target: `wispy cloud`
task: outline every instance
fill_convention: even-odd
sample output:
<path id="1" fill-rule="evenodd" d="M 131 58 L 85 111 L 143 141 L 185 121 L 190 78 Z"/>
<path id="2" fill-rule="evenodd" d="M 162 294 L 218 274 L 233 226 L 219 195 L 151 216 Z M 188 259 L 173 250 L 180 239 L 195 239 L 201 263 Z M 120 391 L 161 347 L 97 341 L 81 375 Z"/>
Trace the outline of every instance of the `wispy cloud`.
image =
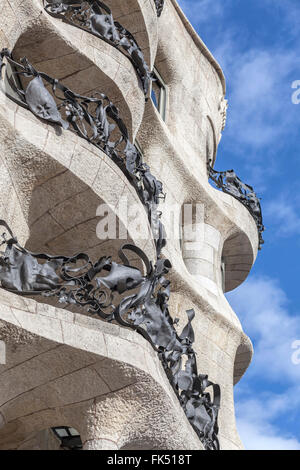
<path id="1" fill-rule="evenodd" d="M 281 413 L 291 413 L 295 404 L 291 401 L 290 396 L 283 395 L 273 396 L 266 394 L 259 399 L 248 399 L 239 401 L 237 409 L 237 424 L 240 435 L 247 450 L 300 450 L 300 441 L 294 436 L 286 434 L 279 426 L 272 423 Z"/>
<path id="2" fill-rule="evenodd" d="M 291 85 L 293 73 L 297 66 L 298 58 L 294 51 L 264 49 L 253 49 L 243 52 L 237 50 L 236 42 L 229 38 L 221 46 L 221 51 L 216 50 L 216 55 L 222 58 L 230 87 L 229 98 L 228 125 L 228 133 L 230 138 L 234 137 L 234 146 L 238 142 L 253 148 L 261 149 L 274 144 L 275 141 L 280 143 L 280 139 L 294 128 L 296 108 L 291 105 Z M 280 146 L 284 145 L 283 139 Z"/>
<path id="3" fill-rule="evenodd" d="M 298 318 L 290 314 L 288 298 L 277 280 L 265 277 L 252 277 L 237 289 L 227 295 L 230 303 L 241 320 L 245 330 L 255 343 L 255 350 L 254 363 L 247 373 L 253 376 L 262 376 L 275 382 L 284 380 L 288 383 L 298 383 L 300 378 L 300 366 L 295 366 L 291 359 L 293 351 L 292 346 L 293 341 L 300 339 L 300 323 Z"/>
<path id="4" fill-rule="evenodd" d="M 300 396 L 299 385 L 288 389 L 284 392 L 279 394 L 268 392 L 255 393 L 250 389 L 243 390 L 243 385 L 237 393 L 238 400 L 237 409 L 237 424 L 240 434 L 245 446 L 249 450 L 300 450 L 300 442 L 298 437 L 289 432 L 284 431 L 279 425 L 282 416 L 292 416 L 295 412 L 295 408 L 299 406 Z"/>
<path id="5" fill-rule="evenodd" d="M 283 31 L 274 36 L 274 41 L 253 41 L 253 32 L 250 28 L 241 30 L 241 24 L 236 20 L 237 11 L 236 2 L 229 0 L 225 2 L 209 0 L 181 0 L 180 4 L 194 26 L 205 41 L 224 70 L 227 83 L 227 96 L 229 103 L 227 124 L 219 151 L 218 163 L 224 155 L 230 155 L 232 165 L 238 163 L 247 176 L 246 180 L 261 194 L 266 191 L 270 180 L 274 174 L 279 173 L 283 159 L 274 158 L 274 149 L 277 157 L 279 151 L 286 152 L 287 143 L 297 138 L 300 107 L 291 103 L 292 90 L 291 85 L 294 80 L 300 79 L 299 70 L 299 53 L 298 48 L 285 41 L 284 30 L 290 28 L 295 9 L 300 12 L 300 6 L 286 5 L 286 0 L 263 0 L 258 2 L 261 14 L 274 15 L 275 9 L 282 20 L 278 25 Z M 246 18 L 242 17 L 243 27 L 247 27 Z M 268 173 L 264 170 L 268 166 Z"/>
<path id="6" fill-rule="evenodd" d="M 294 80 L 300 80 L 299 51 L 299 26 L 300 4 L 295 0 L 254 0 L 250 2 L 240 2 L 229 0 L 180 0 L 183 9 L 222 67 L 226 77 L 229 103 L 227 124 L 219 150 L 217 165 L 235 167 L 242 179 L 254 186 L 259 193 L 266 191 L 263 198 L 264 220 L 270 233 L 286 237 L 298 237 L 300 230 L 300 200 L 293 190 L 299 163 L 297 148 L 300 125 L 300 106 L 291 104 L 291 85 Z M 238 429 L 247 449 L 300 449 L 300 436 L 289 430 L 297 427 L 291 422 L 300 406 L 300 381 L 300 366 L 292 363 L 292 343 L 300 338 L 300 320 L 292 313 L 288 297 L 281 287 L 279 280 L 264 276 L 254 276 L 227 297 L 242 322 L 244 329 L 254 342 L 254 360 L 241 384 L 236 387 Z M 291 256 L 296 255 L 291 244 Z M 292 174 L 288 170 L 289 166 L 294 168 Z M 270 256 L 277 256 L 269 249 Z M 257 17 L 260 13 L 263 20 Z"/>
<path id="7" fill-rule="evenodd" d="M 298 318 L 290 314 L 288 298 L 277 280 L 264 277 L 252 277 L 245 284 L 226 296 L 241 319 L 245 330 L 253 340 L 255 353 L 253 363 L 247 373 L 248 380 L 247 387 L 237 386 L 236 394 L 237 402 L 237 424 L 240 435 L 247 449 L 287 450 L 292 449 L 300 449 L 300 442 L 297 437 L 283 430 L 280 426 L 280 421 L 288 414 L 293 414 L 300 404 L 300 389 L 299 385 L 300 373 L 300 365 L 295 365 L 292 360 L 292 343 L 300 338 L 300 326 Z M 269 390 L 279 384 L 282 392 L 278 394 L 273 393 Z"/>
<path id="8" fill-rule="evenodd" d="M 200 24 L 208 20 L 215 19 L 216 15 L 217 17 L 223 16 L 224 11 L 225 7 L 223 0 L 217 0 L 213 1 L 209 0 L 179 0 L 178 2 L 181 7 L 187 16 L 192 20 L 194 25 Z"/>
<path id="9" fill-rule="evenodd" d="M 272 232 L 273 236 L 285 237 L 291 237 L 300 235 L 300 200 L 290 191 L 284 191 L 275 199 L 273 199 L 264 205 L 264 212 L 265 220 L 268 220 L 272 226 Z"/>

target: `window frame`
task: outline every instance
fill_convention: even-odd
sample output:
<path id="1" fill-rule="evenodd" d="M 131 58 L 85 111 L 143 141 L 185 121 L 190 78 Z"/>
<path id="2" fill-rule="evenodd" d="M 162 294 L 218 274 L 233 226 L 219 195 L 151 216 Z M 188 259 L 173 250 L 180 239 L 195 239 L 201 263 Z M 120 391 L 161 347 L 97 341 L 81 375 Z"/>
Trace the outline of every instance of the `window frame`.
<path id="1" fill-rule="evenodd" d="M 157 80 L 153 80 L 157 82 L 160 89 L 159 99 L 158 102 L 158 106 L 156 106 L 152 98 L 153 86 L 153 81 L 151 82 L 150 91 L 150 98 L 154 106 L 158 112 L 164 122 L 166 122 L 167 108 L 168 92 L 168 88 L 160 73 L 159 72 L 155 66 L 153 69 L 153 77 Z"/>
<path id="2" fill-rule="evenodd" d="M 59 439 L 61 443 L 60 447 L 65 449 L 72 450 L 81 450 L 82 448 L 82 443 L 80 435 L 77 430 L 71 427 L 65 426 L 57 426 L 51 428 L 52 432 L 53 432 L 57 439 Z M 64 436 L 60 435 L 60 431 L 62 431 L 67 434 Z"/>

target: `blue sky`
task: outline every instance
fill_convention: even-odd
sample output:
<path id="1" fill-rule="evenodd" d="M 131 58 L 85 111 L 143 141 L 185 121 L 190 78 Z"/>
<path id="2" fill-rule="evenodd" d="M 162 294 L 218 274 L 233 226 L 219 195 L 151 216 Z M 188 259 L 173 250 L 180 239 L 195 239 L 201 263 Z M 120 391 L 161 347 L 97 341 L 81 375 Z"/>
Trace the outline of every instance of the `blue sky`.
<path id="1" fill-rule="evenodd" d="M 247 449 L 300 449 L 300 365 L 295 365 L 291 359 L 293 352 L 292 345 L 295 340 L 300 340 L 300 278 L 299 274 L 300 232 L 300 187 L 299 182 L 300 160 L 299 150 L 300 136 L 300 105 L 292 104 L 292 83 L 300 78 L 300 0 L 178 0 L 196 30 L 223 68 L 227 83 L 227 97 L 229 101 L 227 124 L 220 144 L 215 169 L 222 170 L 234 168 L 243 181 L 253 186 L 262 199 L 265 228 L 265 244 L 247 281 L 237 289 L 228 295 L 228 299 L 241 320 L 244 328 L 254 344 L 255 353 L 253 361 L 245 376 L 235 389 L 238 430 Z"/>

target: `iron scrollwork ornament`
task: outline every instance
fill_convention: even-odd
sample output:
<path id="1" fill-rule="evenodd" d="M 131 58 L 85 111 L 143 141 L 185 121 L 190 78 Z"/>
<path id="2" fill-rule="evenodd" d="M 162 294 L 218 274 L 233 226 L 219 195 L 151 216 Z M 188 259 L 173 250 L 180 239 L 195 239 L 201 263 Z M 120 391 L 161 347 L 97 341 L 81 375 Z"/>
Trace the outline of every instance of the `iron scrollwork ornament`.
<path id="1" fill-rule="evenodd" d="M 26 58 L 21 59 L 19 63 L 14 60 L 11 53 L 8 49 L 3 49 L 0 53 L 0 70 L 5 66 L 4 57 L 9 63 L 13 72 L 11 77 L 7 77 L 10 87 L 14 91 L 15 97 L 4 90 L 7 96 L 29 110 L 39 118 L 74 131 L 81 137 L 100 149 L 116 163 L 135 188 L 140 199 L 147 211 L 150 224 L 152 228 L 158 255 L 166 243 L 164 229 L 160 219 L 161 215 L 158 209 L 158 204 L 164 196 L 162 185 L 150 171 L 149 166 L 144 163 L 142 155 L 138 149 L 130 142 L 127 128 L 120 116 L 118 108 L 114 105 L 106 95 L 98 92 L 90 96 L 82 96 L 72 91 L 57 80 L 42 72 L 37 71 Z M 30 80 L 24 91 L 13 77 L 24 77 Z M 50 84 L 50 88 L 46 88 L 45 84 Z"/>
<path id="2" fill-rule="evenodd" d="M 261 206 L 260 201 L 253 189 L 250 185 L 243 183 L 233 170 L 218 172 L 208 165 L 209 178 L 213 181 L 217 188 L 239 200 L 248 210 L 254 219 L 258 229 L 259 245 L 259 250 L 264 243 L 262 235 L 265 229 L 263 222 Z"/>
<path id="3" fill-rule="evenodd" d="M 114 321 L 143 335 L 157 352 L 170 382 L 190 422 L 206 449 L 219 450 L 218 431 L 218 413 L 220 405 L 220 387 L 210 382 L 207 376 L 198 374 L 195 352 L 193 348 L 194 334 L 191 323 L 195 315 L 193 310 L 188 311 L 188 323 L 180 335 L 175 328 L 177 321 L 172 319 L 168 307 L 170 292 L 170 282 L 165 278 L 171 267 L 170 261 L 160 258 L 161 250 L 166 242 L 158 205 L 164 195 L 162 185 L 152 174 L 137 148 L 130 142 L 127 129 L 116 108 L 106 95 L 99 93 L 89 97 L 74 93 L 57 80 L 37 70 L 24 57 L 18 64 L 7 49 L 0 51 L 0 70 L 5 66 L 4 57 L 11 66 L 12 75 L 6 77 L 13 94 L 4 89 L 7 96 L 29 110 L 39 118 L 74 131 L 80 136 L 103 151 L 119 166 L 136 189 L 148 213 L 156 242 L 157 259 L 154 265 L 138 247 L 125 244 L 118 254 L 122 263 L 113 261 L 110 257 L 103 256 L 94 264 L 86 254 L 81 253 L 71 257 L 35 254 L 20 246 L 10 229 L 4 221 L 0 221 L 5 230 L 2 245 L 6 246 L 5 252 L 0 254 L 0 280 L 2 288 L 19 295 L 33 295 L 56 298 L 61 304 L 78 306 L 106 321 Z M 144 264 L 144 272 L 131 265 L 126 255 L 126 251 L 133 253 Z M 18 77 L 30 80 L 25 89 Z M 208 391 L 208 387 L 213 387 L 213 399 Z M 45 83 L 51 85 L 46 88 Z"/>
<path id="4" fill-rule="evenodd" d="M 150 70 L 146 62 L 143 54 L 133 35 L 119 23 L 113 19 L 112 13 L 109 7 L 103 2 L 99 0 L 79 0 L 75 1 L 69 0 L 62 1 L 56 0 L 44 0 L 45 10 L 54 17 L 59 18 L 67 23 L 84 30 L 100 38 L 121 51 L 130 59 L 141 81 L 145 95 L 147 96 L 152 78 Z"/>
<path id="5" fill-rule="evenodd" d="M 119 252 L 119 257 L 122 263 L 113 261 L 111 257 L 103 256 L 94 264 L 87 254 L 80 253 L 72 257 L 47 255 L 43 253 L 35 254 L 22 247 L 5 221 L 0 220 L 0 226 L 5 228 L 0 246 L 5 246 L 5 251 L 0 253 L 0 276 L 1 288 L 19 295 L 53 297 L 57 298 L 59 303 L 66 305 L 76 305 L 108 322 L 115 321 L 120 325 L 136 331 L 148 340 L 157 353 L 169 380 L 190 422 L 206 449 L 219 450 L 218 433 L 218 413 L 220 405 L 220 387 L 209 381 L 207 376 L 198 374 L 195 352 L 193 348 L 194 336 L 192 321 L 195 315 L 194 309 L 187 311 L 188 323 L 179 335 L 176 329 L 177 319 L 173 320 L 169 312 L 168 303 L 170 292 L 170 282 L 165 277 L 171 267 L 170 261 L 159 258 L 154 266 L 140 248 L 129 244 L 123 246 Z M 128 252 L 134 253 L 144 265 L 143 271 L 131 265 L 126 254 Z M 208 391 L 208 387 L 213 387 L 213 399 Z"/>
<path id="6" fill-rule="evenodd" d="M 162 13 L 164 6 L 164 1 L 166 0 L 154 0 L 157 12 L 157 16 L 160 17 Z"/>

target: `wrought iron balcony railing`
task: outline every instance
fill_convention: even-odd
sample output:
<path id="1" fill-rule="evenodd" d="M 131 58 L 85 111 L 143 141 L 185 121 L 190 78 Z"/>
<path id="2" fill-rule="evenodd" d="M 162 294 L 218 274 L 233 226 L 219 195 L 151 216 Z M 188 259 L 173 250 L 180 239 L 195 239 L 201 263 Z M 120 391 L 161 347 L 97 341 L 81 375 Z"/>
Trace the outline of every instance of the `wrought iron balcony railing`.
<path id="1" fill-rule="evenodd" d="M 132 34 L 119 23 L 114 20 L 111 10 L 105 3 L 99 0 L 57 0 L 53 1 L 49 0 L 43 0 L 46 11 L 54 17 L 62 19 L 65 22 L 88 32 L 105 41 L 114 47 L 118 49 L 130 59 L 141 81 L 145 95 L 147 95 L 152 78 L 151 72 L 146 62 L 143 54 L 138 44 Z"/>
<path id="2" fill-rule="evenodd" d="M 4 59 L 11 65 L 12 75 L 6 77 L 13 94 L 6 91 L 6 95 L 41 119 L 74 130 L 78 135 L 106 153 L 122 170 L 135 188 L 148 213 L 154 232 L 157 254 L 155 266 L 150 262 L 143 251 L 132 245 L 125 245 L 119 252 L 121 263 L 113 262 L 110 257 L 103 256 L 94 264 L 85 253 L 70 257 L 35 254 L 20 246 L 5 221 L 0 221 L 6 232 L 2 243 L 6 248 L 4 253 L 0 253 L 0 280 L 2 288 L 19 295 L 38 295 L 56 297 L 60 303 L 82 307 L 106 321 L 114 321 L 123 326 L 135 330 L 146 338 L 157 352 L 171 384 L 190 422 L 206 449 L 219 450 L 218 431 L 218 413 L 220 405 L 220 386 L 209 381 L 207 376 L 198 374 L 195 352 L 193 348 L 194 334 L 191 323 L 195 314 L 193 310 L 188 310 L 188 323 L 180 335 L 175 328 L 177 321 L 172 319 L 168 307 L 170 292 L 170 283 L 165 277 L 171 267 L 170 261 L 161 258 L 161 250 L 166 242 L 163 227 L 157 207 L 163 194 L 162 184 L 151 173 L 137 148 L 130 142 L 127 129 L 119 114 L 118 110 L 105 94 L 98 93 L 92 96 L 82 96 L 70 90 L 57 80 L 44 73 L 37 71 L 24 57 L 18 64 L 7 49 L 0 51 L 0 70 L 5 66 Z M 135 254 L 145 265 L 144 272 L 131 265 L 125 254 L 126 250 Z M 24 77 L 28 82 L 25 90 L 15 77 Z M 210 385 L 213 389 L 213 400 L 207 389 Z M 50 84 L 49 90 L 45 87 L 45 83 Z"/>
<path id="3" fill-rule="evenodd" d="M 248 210 L 254 219 L 257 226 L 259 241 L 259 250 L 264 243 L 263 237 L 262 235 L 265 229 L 263 222 L 261 206 L 259 199 L 251 186 L 243 183 L 233 170 L 218 172 L 208 165 L 209 178 L 213 181 L 216 187 L 240 201 Z"/>
<path id="4" fill-rule="evenodd" d="M 158 255 L 165 244 L 165 232 L 160 219 L 161 213 L 157 210 L 160 199 L 164 197 L 162 185 L 150 171 L 149 166 L 144 163 L 142 155 L 136 147 L 130 142 L 127 129 L 119 114 L 119 110 L 109 99 L 105 94 L 97 93 L 91 96 L 83 96 L 74 92 L 55 79 L 44 73 L 37 71 L 25 57 L 19 63 L 14 60 L 9 50 L 3 49 L 0 53 L 0 70 L 4 67 L 4 57 L 11 66 L 13 72 L 11 76 L 6 78 L 14 93 L 14 97 L 6 91 L 7 96 L 30 111 L 38 117 L 48 122 L 60 125 L 65 129 L 70 129 L 108 155 L 120 168 L 134 187 L 147 211 L 156 244 Z M 24 77 L 30 80 L 24 90 L 19 80 L 14 80 L 14 77 Z M 45 83 L 51 85 L 50 91 L 46 88 Z"/>
<path id="5" fill-rule="evenodd" d="M 168 378 L 190 422 L 207 450 L 219 450 L 217 418 L 220 404 L 220 387 L 210 382 L 207 376 L 199 374 L 197 370 L 196 354 L 192 346 L 194 341 L 194 333 L 191 322 L 196 314 L 192 309 L 187 311 L 188 323 L 179 335 L 175 327 L 177 320 L 173 320 L 169 312 L 168 303 L 170 292 L 170 282 L 165 277 L 172 266 L 168 260 L 158 258 L 154 267 L 142 250 L 133 245 L 125 244 L 119 252 L 121 263 L 113 262 L 111 257 L 103 256 L 94 264 L 87 255 L 82 253 L 71 257 L 35 254 L 20 246 L 8 225 L 0 219 L 0 226 L 4 227 L 5 231 L 1 245 L 5 245 L 5 251 L 0 254 L 0 280 L 2 288 L 19 295 L 39 295 L 47 297 L 56 297 L 61 304 L 78 306 L 108 322 L 116 321 L 119 325 L 135 330 L 147 340 L 156 351 Z M 132 252 L 144 264 L 144 272 L 131 265 L 125 253 Z M 214 394 L 213 401 L 207 389 L 212 385 Z"/>

